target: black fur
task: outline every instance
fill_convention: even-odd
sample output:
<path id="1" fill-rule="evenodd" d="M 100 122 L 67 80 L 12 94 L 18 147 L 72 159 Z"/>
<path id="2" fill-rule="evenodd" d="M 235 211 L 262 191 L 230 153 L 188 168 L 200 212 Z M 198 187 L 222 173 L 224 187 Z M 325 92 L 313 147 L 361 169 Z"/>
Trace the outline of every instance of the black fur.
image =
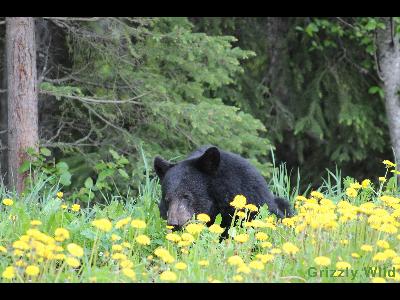
<path id="1" fill-rule="evenodd" d="M 221 226 L 225 227 L 229 226 L 234 210 L 229 204 L 237 194 L 243 194 L 247 199 L 247 203 L 252 203 L 258 207 L 267 204 L 270 211 L 280 218 L 294 215 L 287 200 L 275 197 L 269 190 L 265 180 L 255 167 L 239 155 L 224 151 L 213 146 L 203 146 L 192 153 L 184 160 L 175 164 L 170 163 L 159 157 L 155 157 L 154 166 L 155 170 L 160 179 L 162 187 L 162 198 L 159 205 L 161 216 L 166 220 L 169 203 L 176 200 L 181 204 L 192 214 L 206 213 L 214 220 L 217 214 L 222 213 L 222 222 Z"/>

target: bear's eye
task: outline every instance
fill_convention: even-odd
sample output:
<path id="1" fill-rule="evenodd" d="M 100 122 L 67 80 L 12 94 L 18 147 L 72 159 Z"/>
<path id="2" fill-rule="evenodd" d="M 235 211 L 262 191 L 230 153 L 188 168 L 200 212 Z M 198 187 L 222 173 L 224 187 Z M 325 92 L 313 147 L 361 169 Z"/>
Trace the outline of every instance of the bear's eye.
<path id="1" fill-rule="evenodd" d="M 188 193 L 184 193 L 182 196 L 183 199 L 189 201 L 190 199 L 190 194 Z"/>

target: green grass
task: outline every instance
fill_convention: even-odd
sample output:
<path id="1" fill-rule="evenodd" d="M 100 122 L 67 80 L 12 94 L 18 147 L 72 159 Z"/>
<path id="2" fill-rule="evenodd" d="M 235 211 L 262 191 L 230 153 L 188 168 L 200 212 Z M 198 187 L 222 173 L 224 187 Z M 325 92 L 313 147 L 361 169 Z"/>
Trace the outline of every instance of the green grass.
<path id="1" fill-rule="evenodd" d="M 354 180 L 341 178 L 340 170 L 327 171 L 327 176 L 318 190 L 336 206 L 331 210 L 324 204 L 311 204 L 314 200 L 309 199 L 300 206 L 295 197 L 300 194 L 309 196 L 310 189 L 299 191 L 300 183 L 299 174 L 294 185 L 284 164 L 276 167 L 270 182 L 271 190 L 279 196 L 289 199 L 300 211 L 309 205 L 318 207 L 313 211 L 309 209 L 303 216 L 311 222 L 302 230 L 295 232 L 302 223 L 297 218 L 293 227 L 283 224 L 270 216 L 266 207 L 262 207 L 257 217 L 267 228 L 233 226 L 230 230 L 231 237 L 220 242 L 219 235 L 204 228 L 199 235 L 194 235 L 195 241 L 188 246 L 181 247 L 165 238 L 168 231 L 165 221 L 160 218 L 157 203 L 161 194 L 158 180 L 149 177 L 149 168 L 146 164 L 146 178 L 139 188 L 139 195 L 134 198 L 129 190 L 124 194 L 117 192 L 111 196 L 104 195 L 101 204 L 93 200 L 91 205 L 82 205 L 78 213 L 61 207 L 65 201 L 58 198 L 56 194 L 61 188 L 57 185 L 48 187 L 45 180 L 36 183 L 26 195 L 18 196 L 0 185 L 0 199 L 13 198 L 13 206 L 0 205 L 0 244 L 6 252 L 0 250 L 0 273 L 4 282 L 163 282 L 161 273 L 169 270 L 174 273 L 178 282 L 368 282 L 373 279 L 364 274 L 364 267 L 391 266 L 400 267 L 400 236 L 398 232 L 400 211 L 397 185 L 393 185 L 393 180 L 380 185 L 377 181 L 368 188 L 359 188 L 357 198 L 346 197 L 346 189 Z M 69 230 L 70 239 L 55 244 L 63 247 L 63 253 L 69 258 L 67 246 L 71 242 L 80 245 L 84 250 L 84 255 L 78 258 L 81 266 L 75 268 L 70 266 L 63 260 L 46 259 L 28 242 L 29 248 L 21 255 L 15 252 L 14 242 L 22 238 L 32 226 L 31 220 L 39 220 L 43 223 L 36 228 L 52 238 L 57 227 Z M 359 271 L 353 280 L 349 277 L 326 277 L 324 272 L 315 277 L 313 270 L 325 270 L 324 266 L 318 266 L 314 260 L 318 255 L 330 258 L 329 269 L 334 269 L 338 261 L 348 262 L 353 270 Z M 354 210 L 366 201 L 376 204 L 371 215 L 382 213 L 382 208 L 389 215 L 381 218 L 384 223 L 393 224 L 397 232 L 387 233 L 380 229 L 374 229 L 368 221 L 369 215 Z M 129 224 L 122 228 L 115 228 L 116 222 L 126 217 L 144 220 L 147 225 L 144 229 L 132 228 Z M 91 224 L 92 220 L 106 218 L 112 222 L 113 228 L 108 232 L 102 232 Z M 123 261 L 112 258 L 112 245 L 124 243 L 130 246 L 122 252 L 126 257 Z M 174 259 L 174 263 L 165 263 L 153 253 L 158 246 L 167 249 Z M 336 215 L 337 228 L 330 229 L 323 226 L 327 211 Z M 228 258 L 237 254 L 245 261 L 240 270 L 246 272 L 238 274 L 238 267 L 228 264 Z M 292 255 L 285 253 L 273 253 L 283 249 L 282 245 L 289 242 L 298 247 L 298 252 Z M 273 260 L 262 264 L 262 270 L 253 269 L 258 265 L 250 262 L 262 259 L 256 254 L 271 255 Z M 41 272 L 36 276 L 29 276 L 25 272 L 28 265 L 38 266 Z M 147 235 L 151 240 L 150 245 L 140 245 L 136 240 L 137 235 Z M 129 260 L 133 265 L 127 268 L 134 272 L 135 278 L 127 276 L 122 269 Z M 238 243 L 233 237 L 239 234 L 248 234 L 248 242 Z M 376 244 L 379 239 L 387 241 L 392 252 L 381 248 Z M 391 195 L 395 201 L 390 205 L 379 199 L 381 195 Z M 255 239 L 256 232 L 265 232 L 268 236 L 267 242 Z M 336 204 L 345 199 L 351 207 L 341 211 Z M 9 265 L 14 267 L 14 279 L 7 279 L 6 269 Z M 384 253 L 384 261 L 374 261 L 373 257 L 379 252 Z M 174 265 L 178 262 L 184 262 L 188 268 L 179 271 Z M 372 252 L 365 252 L 359 248 L 364 244 L 372 245 Z M 356 219 L 340 222 L 340 218 L 347 214 Z M 387 282 L 399 281 L 398 271 L 395 279 L 388 277 Z M 208 260 L 208 266 L 199 266 L 200 260 Z M 122 240 L 112 241 L 112 234 L 120 236 Z M 45 249 L 52 247 L 43 242 Z M 352 254 L 357 253 L 361 257 L 355 258 Z"/>

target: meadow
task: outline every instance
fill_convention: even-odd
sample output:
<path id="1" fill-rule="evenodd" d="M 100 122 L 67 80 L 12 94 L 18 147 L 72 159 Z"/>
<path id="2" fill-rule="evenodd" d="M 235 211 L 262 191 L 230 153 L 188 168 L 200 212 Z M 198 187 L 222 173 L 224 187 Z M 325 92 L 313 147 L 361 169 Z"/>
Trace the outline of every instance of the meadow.
<path id="1" fill-rule="evenodd" d="M 392 162 L 385 160 L 377 177 L 357 181 L 350 177 L 342 178 L 338 170 L 334 173 L 329 171 L 318 189 L 299 192 L 299 180 L 291 183 L 284 164 L 276 168 L 269 183 L 272 191 L 279 196 L 288 198 L 297 211 L 295 217 L 278 220 L 264 207 L 259 208 L 247 204 L 247 199 L 239 194 L 230 202 L 235 209 L 236 223 L 231 225 L 228 238 L 220 240 L 220 236 L 224 229 L 220 227 L 220 218 L 211 226 L 205 226 L 210 218 L 204 214 L 197 215 L 182 231 L 172 231 L 160 217 L 157 204 L 161 193 L 158 180 L 147 175 L 145 181 L 140 185 L 138 197 L 115 195 L 108 198 L 105 203 L 79 204 L 67 200 L 59 184 L 55 184 L 49 189 L 44 189 L 45 183 L 38 183 L 27 193 L 17 195 L 0 186 L 0 266 L 1 282 L 88 282 L 92 283 L 109 282 L 214 282 L 356 282 L 395 283 L 400 281 L 400 197 L 397 185 L 395 166 Z M 259 211 L 254 221 L 247 220 L 250 211 Z"/>

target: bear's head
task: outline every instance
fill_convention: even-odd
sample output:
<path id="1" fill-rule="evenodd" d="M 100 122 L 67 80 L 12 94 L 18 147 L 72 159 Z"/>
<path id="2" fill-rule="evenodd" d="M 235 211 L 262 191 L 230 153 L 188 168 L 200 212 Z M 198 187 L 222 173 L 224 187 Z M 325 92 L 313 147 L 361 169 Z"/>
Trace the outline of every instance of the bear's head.
<path id="1" fill-rule="evenodd" d="M 161 217 L 167 220 L 168 225 L 174 226 L 175 229 L 179 229 L 189 221 L 193 215 L 204 213 L 209 215 L 213 221 L 217 213 L 216 205 L 214 200 L 208 193 L 210 182 L 217 171 L 220 163 L 220 153 L 217 147 L 210 147 L 201 155 L 197 157 L 184 160 L 178 163 L 171 163 L 160 157 L 156 157 L 154 161 L 154 169 L 160 180 L 162 191 L 162 198 L 159 204 L 160 213 Z"/>

